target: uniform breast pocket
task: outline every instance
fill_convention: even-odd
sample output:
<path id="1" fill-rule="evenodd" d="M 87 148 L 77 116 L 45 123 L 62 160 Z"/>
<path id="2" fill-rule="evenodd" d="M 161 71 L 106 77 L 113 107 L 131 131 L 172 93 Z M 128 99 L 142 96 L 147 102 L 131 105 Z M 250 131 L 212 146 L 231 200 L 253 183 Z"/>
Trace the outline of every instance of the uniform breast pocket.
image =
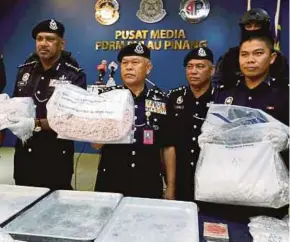
<path id="1" fill-rule="evenodd" d="M 48 99 L 51 97 L 55 89 L 55 87 L 53 87 L 49 86 L 47 91 L 47 95 L 46 93 Z"/>

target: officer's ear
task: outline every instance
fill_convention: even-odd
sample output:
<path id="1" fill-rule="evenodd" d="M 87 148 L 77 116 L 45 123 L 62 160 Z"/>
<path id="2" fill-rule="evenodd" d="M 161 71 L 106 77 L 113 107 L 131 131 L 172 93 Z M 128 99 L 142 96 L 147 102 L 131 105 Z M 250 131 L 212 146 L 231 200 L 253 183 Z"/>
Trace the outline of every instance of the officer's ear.
<path id="1" fill-rule="evenodd" d="M 271 57 L 270 64 L 273 64 L 275 61 L 277 57 L 277 53 L 275 51 L 271 53 Z"/>
<path id="2" fill-rule="evenodd" d="M 211 77 L 213 77 L 215 73 L 215 65 L 212 64 L 211 67 Z"/>
<path id="3" fill-rule="evenodd" d="M 65 39 L 61 38 L 60 41 L 61 50 L 63 51 L 65 48 L 66 43 Z"/>
<path id="4" fill-rule="evenodd" d="M 149 75 L 153 67 L 153 65 L 151 61 L 149 59 L 146 64 L 146 74 Z"/>

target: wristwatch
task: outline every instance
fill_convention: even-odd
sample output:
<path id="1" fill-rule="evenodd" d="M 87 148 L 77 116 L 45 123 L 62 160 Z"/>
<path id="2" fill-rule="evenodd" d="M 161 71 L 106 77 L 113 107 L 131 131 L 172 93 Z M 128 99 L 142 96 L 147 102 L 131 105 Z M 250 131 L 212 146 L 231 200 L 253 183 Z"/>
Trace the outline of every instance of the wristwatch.
<path id="1" fill-rule="evenodd" d="M 35 122 L 35 126 L 34 131 L 37 132 L 38 132 L 42 130 L 41 126 L 41 122 L 40 119 L 36 119 Z"/>

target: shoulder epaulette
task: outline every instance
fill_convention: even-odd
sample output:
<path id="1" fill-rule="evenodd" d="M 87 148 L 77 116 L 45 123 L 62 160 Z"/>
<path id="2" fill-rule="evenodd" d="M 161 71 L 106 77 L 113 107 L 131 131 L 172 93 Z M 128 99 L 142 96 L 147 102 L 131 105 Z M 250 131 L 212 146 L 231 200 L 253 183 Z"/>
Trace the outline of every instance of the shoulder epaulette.
<path id="1" fill-rule="evenodd" d="M 183 93 L 185 96 L 186 92 L 186 86 L 180 86 L 180 87 L 172 89 L 169 90 L 167 94 L 168 98 L 171 94 L 176 93 Z"/>
<path id="2" fill-rule="evenodd" d="M 34 65 L 38 63 L 37 61 L 33 61 L 31 62 L 25 63 L 18 66 L 18 68 L 22 68 L 27 66 Z"/>
<path id="3" fill-rule="evenodd" d="M 84 68 L 79 68 L 69 63 L 65 62 L 65 65 L 70 68 L 77 72 L 81 72 L 83 69 Z"/>
<path id="4" fill-rule="evenodd" d="M 166 93 L 159 89 L 155 88 L 150 88 L 152 89 L 148 89 L 147 94 L 147 98 L 148 96 L 153 94 L 154 95 L 158 95 L 163 97 L 167 97 Z"/>

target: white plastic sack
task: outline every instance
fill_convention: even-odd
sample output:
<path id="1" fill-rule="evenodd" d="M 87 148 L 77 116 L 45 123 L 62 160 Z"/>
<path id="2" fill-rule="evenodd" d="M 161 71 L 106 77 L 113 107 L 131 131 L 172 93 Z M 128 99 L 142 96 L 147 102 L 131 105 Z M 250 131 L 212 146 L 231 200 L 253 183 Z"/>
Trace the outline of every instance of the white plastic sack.
<path id="1" fill-rule="evenodd" d="M 57 87 L 47 104 L 47 117 L 50 127 L 57 133 L 59 138 L 105 144 L 110 143 L 133 143 L 133 134 L 132 130 L 134 122 L 134 103 L 133 98 L 129 90 L 115 90 L 98 95 L 94 93 L 84 90 L 74 85 L 69 84 Z"/>
<path id="2" fill-rule="evenodd" d="M 205 143 L 226 144 L 232 145 L 235 144 L 244 144 L 265 141 L 270 141 L 277 151 L 281 151 L 285 149 L 289 146 L 289 127 L 274 118 L 261 110 L 232 105 L 216 104 L 212 104 L 208 111 L 206 119 L 201 129 L 202 132 L 198 139 L 201 149 Z"/>
<path id="3" fill-rule="evenodd" d="M 30 97 L 17 97 L 11 98 L 6 94 L 0 94 L 0 130 L 2 130 L 11 127 L 12 124 L 14 124 L 15 120 L 23 118 L 35 118 L 35 107 L 33 99 Z M 17 136 L 22 140 L 24 140 L 28 138 L 32 135 L 32 132 L 27 133 L 25 132 L 28 131 L 24 126 L 23 132 Z"/>
<path id="4" fill-rule="evenodd" d="M 272 146 L 269 142 L 261 142 L 243 145 L 234 145 L 206 144 L 201 151 L 195 174 L 196 185 L 195 190 L 195 198 L 198 200 L 216 203 L 249 206 L 271 207 L 276 208 L 282 207 L 289 202 L 288 183 L 288 175 L 287 170 L 279 154 L 275 152 Z"/>
<path id="5" fill-rule="evenodd" d="M 227 105 L 211 105 L 204 123 L 202 127 L 202 133 L 199 137 L 199 142 L 201 149 L 195 175 L 195 199 L 215 203 L 279 208 L 289 203 L 288 192 L 288 182 L 289 178 L 287 169 L 284 164 L 282 159 L 278 152 L 287 147 L 289 138 L 288 127 L 260 110 L 237 106 Z"/>
<path id="6" fill-rule="evenodd" d="M 256 217 L 250 218 L 250 223 L 248 224 L 249 230 L 253 238 L 253 242 L 289 242 L 289 224 L 285 221 L 274 218 L 263 216 L 260 216 Z"/>

